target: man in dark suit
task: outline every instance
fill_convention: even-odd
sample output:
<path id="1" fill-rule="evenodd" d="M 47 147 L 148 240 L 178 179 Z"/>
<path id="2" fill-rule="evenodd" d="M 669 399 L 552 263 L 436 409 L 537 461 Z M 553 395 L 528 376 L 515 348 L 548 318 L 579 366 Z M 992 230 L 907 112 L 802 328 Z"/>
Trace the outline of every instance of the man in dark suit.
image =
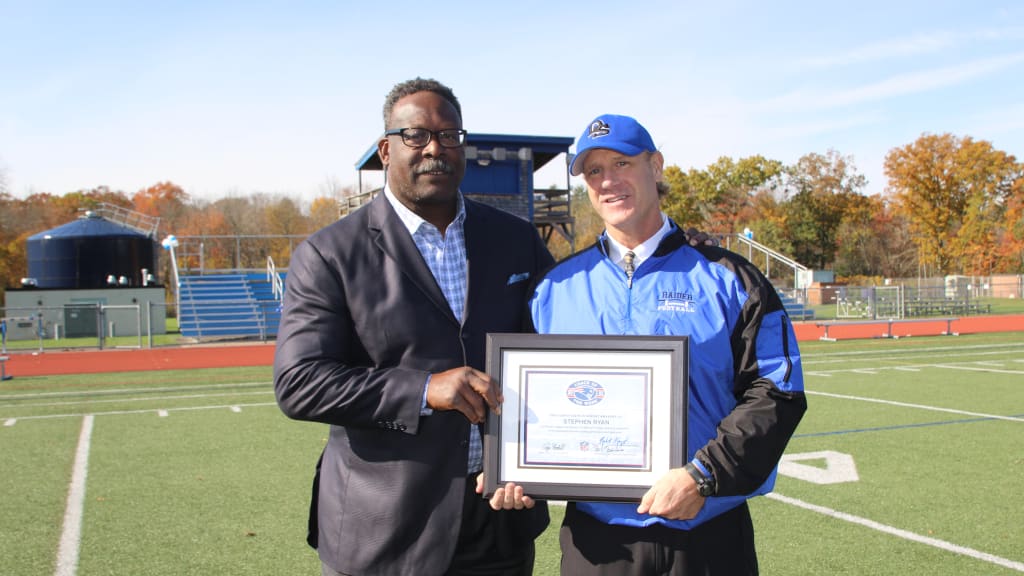
<path id="1" fill-rule="evenodd" d="M 460 104 L 450 89 L 435 81 L 418 78 L 395 86 L 384 103 L 385 132 L 377 147 L 387 175 L 384 193 L 356 212 L 315 233 L 295 249 L 291 259 L 274 364 L 275 391 L 282 411 L 291 418 L 330 424 L 330 435 L 319 464 L 312 509 L 310 543 L 317 547 L 324 575 L 531 574 L 535 539 L 548 525 L 547 505 L 522 496 L 522 491 L 498 491 L 489 503 L 475 492 L 482 464 L 481 427 L 488 409 L 500 410 L 500 386 L 485 373 L 485 333 L 520 331 L 528 281 L 553 261 L 530 222 L 463 197 L 459 189 L 466 165 Z"/>

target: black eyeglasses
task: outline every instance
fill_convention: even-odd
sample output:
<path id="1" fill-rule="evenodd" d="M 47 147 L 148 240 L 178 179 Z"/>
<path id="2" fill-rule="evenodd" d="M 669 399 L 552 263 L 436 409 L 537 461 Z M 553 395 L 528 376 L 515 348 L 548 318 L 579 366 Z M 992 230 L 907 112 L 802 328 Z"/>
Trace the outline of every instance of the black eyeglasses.
<path id="1" fill-rule="evenodd" d="M 437 131 L 433 131 L 422 128 L 397 128 L 384 131 L 384 135 L 401 135 L 402 140 L 405 145 L 414 148 L 421 148 L 426 146 L 430 143 L 431 139 L 435 137 L 441 146 L 447 148 L 457 148 L 463 145 L 465 141 L 466 130 L 460 129 L 448 129 Z"/>

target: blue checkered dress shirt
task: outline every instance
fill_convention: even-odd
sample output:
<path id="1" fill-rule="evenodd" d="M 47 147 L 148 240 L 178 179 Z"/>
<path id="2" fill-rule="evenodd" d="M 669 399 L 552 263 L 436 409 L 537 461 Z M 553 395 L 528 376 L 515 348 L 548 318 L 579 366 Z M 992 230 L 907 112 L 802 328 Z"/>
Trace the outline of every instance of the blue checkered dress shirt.
<path id="1" fill-rule="evenodd" d="M 444 235 L 435 227 L 408 209 L 398 201 L 388 187 L 385 187 L 385 195 L 401 220 L 409 231 L 418 249 L 442 291 L 455 317 L 462 323 L 467 290 L 467 263 L 464 234 L 465 206 L 460 192 L 458 196 L 457 215 L 447 228 Z M 470 427 L 468 462 L 468 473 L 474 473 L 482 469 L 482 443 L 477 426 Z M 432 412 L 426 407 L 422 413 L 427 414 Z"/>

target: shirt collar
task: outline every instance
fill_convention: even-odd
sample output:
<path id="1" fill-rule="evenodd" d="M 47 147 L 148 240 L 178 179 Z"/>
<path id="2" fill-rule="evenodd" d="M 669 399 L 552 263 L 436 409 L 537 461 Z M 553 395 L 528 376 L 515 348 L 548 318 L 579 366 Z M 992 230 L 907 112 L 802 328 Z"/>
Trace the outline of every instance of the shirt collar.
<path id="1" fill-rule="evenodd" d="M 409 209 L 397 199 L 386 183 L 384 189 L 384 196 L 394 209 L 399 218 L 412 236 L 416 233 L 423 224 L 432 225 Z M 455 217 L 449 227 L 456 224 L 461 224 L 465 217 L 465 205 L 460 189 L 457 193 L 457 212 Z"/>
<path id="2" fill-rule="evenodd" d="M 662 225 L 657 232 L 632 250 L 635 255 L 634 266 L 637 267 L 645 260 L 652 255 L 657 248 L 661 241 L 672 229 L 666 214 L 661 213 Z M 605 232 L 608 242 L 608 254 L 613 263 L 623 268 L 623 256 L 629 250 Z"/>

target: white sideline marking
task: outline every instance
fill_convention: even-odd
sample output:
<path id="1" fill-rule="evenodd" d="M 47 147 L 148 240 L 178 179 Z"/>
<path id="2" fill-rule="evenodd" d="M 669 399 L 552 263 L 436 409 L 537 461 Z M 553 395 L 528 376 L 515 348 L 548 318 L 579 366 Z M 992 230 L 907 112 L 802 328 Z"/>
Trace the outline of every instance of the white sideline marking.
<path id="1" fill-rule="evenodd" d="M 899 371 L 916 372 L 921 372 L 920 368 L 910 367 L 894 367 L 894 369 Z"/>
<path id="2" fill-rule="evenodd" d="M 863 526 L 908 540 L 932 546 L 942 550 L 970 557 L 1022 572 L 1024 572 L 1024 563 L 1011 560 L 934 538 L 920 535 L 863 518 L 774 493 L 767 493 L 766 497 L 828 516 Z"/>
<path id="3" fill-rule="evenodd" d="M 189 386 L 148 387 L 144 388 L 120 388 L 97 390 L 77 391 L 44 392 L 4 395 L 2 399 L 15 399 L 59 397 L 121 395 L 138 392 L 145 393 L 174 391 L 178 392 L 225 388 L 243 388 L 261 386 L 272 386 L 272 382 L 246 382 L 242 383 L 235 383 Z"/>
<path id="4" fill-rule="evenodd" d="M 63 528 L 58 550 L 57 562 L 55 576 L 74 576 L 77 570 L 85 492 L 85 483 L 87 474 L 89 453 L 94 420 L 94 416 L 90 414 L 84 417 L 73 467 L 66 508 L 63 521 Z"/>
<path id="5" fill-rule="evenodd" d="M 4 421 L 4 426 L 6 427 L 10 427 L 14 426 L 18 419 L 14 418 L 9 418 Z"/>
<path id="6" fill-rule="evenodd" d="M 805 391 L 805 394 L 826 396 L 835 398 L 855 400 L 905 407 L 922 409 L 926 410 L 942 412 L 993 419 L 1020 422 L 1024 422 L 1024 418 L 981 413 L 938 407 L 894 401 L 823 392 L 817 391 Z"/>
<path id="7" fill-rule="evenodd" d="M 167 410 L 161 410 L 157 411 L 158 416 L 162 418 L 167 417 L 169 414 Z"/>
<path id="8" fill-rule="evenodd" d="M 240 406 L 235 405 L 230 407 L 230 410 L 235 413 L 240 413 L 242 410 Z"/>

